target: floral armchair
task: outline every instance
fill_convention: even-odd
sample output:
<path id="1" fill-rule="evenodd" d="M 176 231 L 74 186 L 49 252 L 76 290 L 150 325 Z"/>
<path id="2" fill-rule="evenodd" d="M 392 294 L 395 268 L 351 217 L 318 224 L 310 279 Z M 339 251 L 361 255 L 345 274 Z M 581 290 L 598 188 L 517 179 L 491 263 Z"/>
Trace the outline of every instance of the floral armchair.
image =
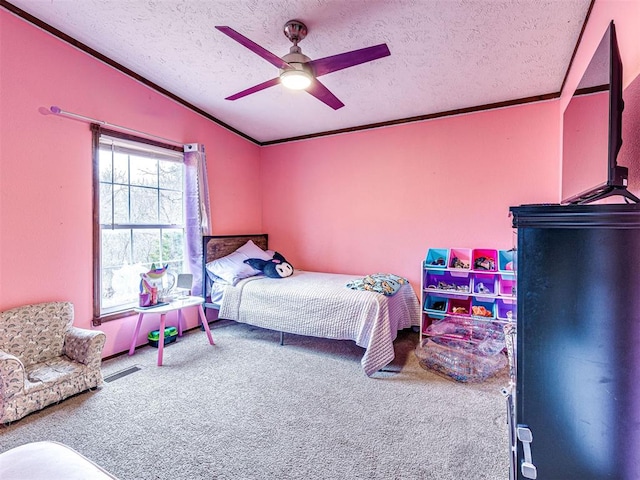
<path id="1" fill-rule="evenodd" d="M 101 354 L 106 338 L 104 332 L 79 328 L 72 325 L 74 313 L 73 304 L 68 302 L 50 302 L 18 307 L 0 313 L 0 423 L 7 423 L 21 418 L 32 412 L 80 392 L 102 385 Z"/>

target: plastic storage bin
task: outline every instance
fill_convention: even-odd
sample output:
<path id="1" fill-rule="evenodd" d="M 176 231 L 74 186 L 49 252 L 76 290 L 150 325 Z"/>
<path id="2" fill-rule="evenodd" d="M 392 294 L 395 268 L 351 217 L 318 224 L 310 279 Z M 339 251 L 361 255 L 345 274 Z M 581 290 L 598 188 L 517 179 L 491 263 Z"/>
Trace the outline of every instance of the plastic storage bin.
<path id="1" fill-rule="evenodd" d="M 472 258 L 473 262 L 472 265 L 472 269 L 476 271 L 488 271 L 497 272 L 498 268 L 497 254 L 497 250 L 493 249 L 474 249 Z"/>
<path id="2" fill-rule="evenodd" d="M 475 296 L 472 300 L 471 311 L 471 315 L 477 317 L 487 319 L 495 319 L 496 315 L 496 308 L 494 300 L 485 300 Z"/>
<path id="3" fill-rule="evenodd" d="M 507 366 L 507 358 L 501 353 L 489 356 L 479 356 L 460 348 L 454 348 L 436 343 L 433 338 L 425 338 L 416 349 L 416 355 L 422 367 L 459 382 L 480 382 L 494 375 Z"/>
<path id="4" fill-rule="evenodd" d="M 510 321 L 515 321 L 517 318 L 517 314 L 516 301 L 509 299 L 497 299 L 497 318 L 501 320 Z"/>
<path id="5" fill-rule="evenodd" d="M 446 268 L 448 264 L 449 250 L 447 249 L 431 248 L 433 249 L 429 249 L 427 255 L 425 259 L 425 268 Z"/>
<path id="6" fill-rule="evenodd" d="M 493 355 L 505 349 L 504 329 L 501 323 L 476 317 L 469 317 L 465 318 L 448 316 L 429 325 L 424 331 L 425 335 L 432 338 L 436 343 L 453 348 L 457 348 L 476 355 Z"/>
<path id="7" fill-rule="evenodd" d="M 516 297 L 516 280 L 514 276 L 505 276 L 501 275 L 500 278 L 499 294 L 502 296 L 509 296 Z"/>
<path id="8" fill-rule="evenodd" d="M 451 314 L 460 315 L 470 315 L 471 311 L 471 300 L 468 296 L 467 298 L 450 298 L 447 312 Z"/>
<path id="9" fill-rule="evenodd" d="M 166 327 L 164 333 L 164 345 L 172 343 L 176 341 L 178 336 L 178 331 L 176 327 Z M 148 335 L 148 339 L 149 345 L 157 348 L 159 343 L 159 330 L 153 330 Z"/>
<path id="10" fill-rule="evenodd" d="M 496 296 L 498 291 L 497 282 L 497 275 L 493 274 L 475 273 L 473 275 L 473 293 L 479 295 Z"/>
<path id="11" fill-rule="evenodd" d="M 498 270 L 501 272 L 509 273 L 513 274 L 515 267 L 514 260 L 515 262 L 514 255 L 514 250 L 498 250 Z"/>
<path id="12" fill-rule="evenodd" d="M 452 248 L 449 255 L 448 266 L 449 268 L 465 270 L 470 270 L 471 266 L 471 249 L 459 248 Z"/>
<path id="13" fill-rule="evenodd" d="M 424 304 L 424 311 L 432 318 L 443 318 L 447 312 L 449 299 L 441 296 L 428 294 L 425 299 Z"/>
<path id="14" fill-rule="evenodd" d="M 457 294 L 467 294 L 471 292 L 471 277 L 469 273 L 460 273 L 454 276 L 451 272 L 445 271 L 435 271 L 427 270 L 425 276 L 424 287 L 427 289 L 432 289 Z"/>

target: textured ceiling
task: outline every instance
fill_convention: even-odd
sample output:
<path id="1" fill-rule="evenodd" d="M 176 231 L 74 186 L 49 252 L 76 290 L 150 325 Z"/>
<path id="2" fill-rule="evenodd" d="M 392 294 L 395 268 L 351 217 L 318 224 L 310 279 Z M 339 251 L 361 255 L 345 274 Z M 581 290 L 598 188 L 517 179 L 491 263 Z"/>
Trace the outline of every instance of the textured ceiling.
<path id="1" fill-rule="evenodd" d="M 559 93 L 592 0 L 146 0 L 10 0 L 13 5 L 65 33 L 261 143 L 326 132 L 551 94 Z M 389 45 L 390 56 L 323 76 L 322 81 L 346 106 L 335 111 L 305 92 L 286 90 L 281 84 L 235 101 L 227 101 L 225 97 L 277 76 L 277 68 L 215 29 L 215 25 L 229 26 L 280 57 L 288 53 L 291 44 L 281 31 L 286 20 L 301 19 L 310 31 L 299 47 L 312 60 L 381 43 Z"/>

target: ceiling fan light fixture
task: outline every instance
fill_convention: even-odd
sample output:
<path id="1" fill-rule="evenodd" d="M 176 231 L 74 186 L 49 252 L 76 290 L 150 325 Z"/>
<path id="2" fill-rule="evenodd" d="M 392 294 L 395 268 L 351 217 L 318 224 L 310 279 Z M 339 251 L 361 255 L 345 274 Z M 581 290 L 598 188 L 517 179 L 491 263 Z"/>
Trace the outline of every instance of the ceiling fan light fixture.
<path id="1" fill-rule="evenodd" d="M 316 78 L 323 75 L 388 56 L 390 52 L 386 44 L 380 44 L 313 60 L 303 54 L 298 44 L 308 33 L 307 27 L 301 22 L 297 20 L 291 20 L 285 24 L 284 34 L 293 44 L 288 54 L 280 58 L 251 40 L 227 26 L 216 26 L 215 28 L 250 50 L 279 69 L 279 75 L 271 79 L 237 93 L 226 98 L 228 100 L 236 100 L 273 86 L 279 83 L 290 89 L 304 90 L 334 110 L 344 107 L 343 103 L 321 82 Z"/>
<path id="2" fill-rule="evenodd" d="M 286 70 L 281 73 L 280 76 L 281 83 L 286 87 L 290 89 L 299 90 L 303 90 L 310 86 L 312 79 L 311 75 L 303 69 L 289 69 L 291 70 Z"/>

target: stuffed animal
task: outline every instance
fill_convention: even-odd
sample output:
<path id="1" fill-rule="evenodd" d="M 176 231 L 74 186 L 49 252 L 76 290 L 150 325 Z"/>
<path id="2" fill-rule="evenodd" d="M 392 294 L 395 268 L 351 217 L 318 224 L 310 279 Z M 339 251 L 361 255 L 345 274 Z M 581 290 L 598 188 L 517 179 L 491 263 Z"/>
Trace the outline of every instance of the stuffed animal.
<path id="1" fill-rule="evenodd" d="M 244 262 L 253 268 L 264 273 L 265 276 L 272 278 L 282 278 L 291 276 L 294 270 L 292 265 L 279 253 L 275 251 L 273 258 L 270 260 L 265 260 L 254 258 L 244 260 Z"/>

